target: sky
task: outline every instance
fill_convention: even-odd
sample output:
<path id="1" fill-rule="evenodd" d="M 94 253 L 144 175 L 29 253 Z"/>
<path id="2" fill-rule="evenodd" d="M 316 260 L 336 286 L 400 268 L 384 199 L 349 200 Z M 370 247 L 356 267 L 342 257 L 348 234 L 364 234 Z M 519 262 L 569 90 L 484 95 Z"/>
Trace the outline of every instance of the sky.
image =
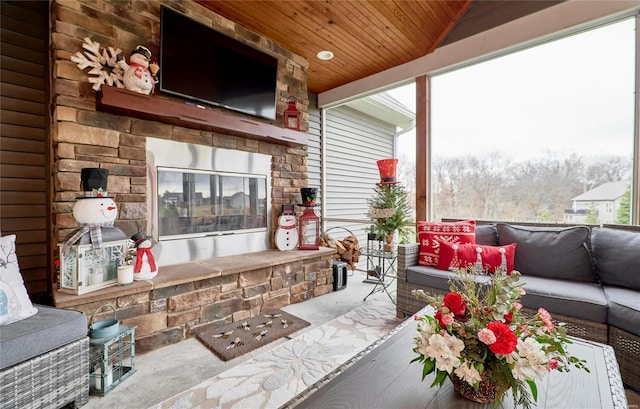
<path id="1" fill-rule="evenodd" d="M 527 160 L 545 155 L 552 151 L 564 155 L 575 153 L 581 155 L 632 155 L 634 94 L 635 26 L 633 18 L 454 71 L 432 77 L 432 147 L 435 154 L 446 157 L 489 152 L 502 152 L 517 160 Z M 414 84 L 388 92 L 415 112 Z M 400 154 L 415 155 L 414 131 L 401 136 L 399 143 Z"/>

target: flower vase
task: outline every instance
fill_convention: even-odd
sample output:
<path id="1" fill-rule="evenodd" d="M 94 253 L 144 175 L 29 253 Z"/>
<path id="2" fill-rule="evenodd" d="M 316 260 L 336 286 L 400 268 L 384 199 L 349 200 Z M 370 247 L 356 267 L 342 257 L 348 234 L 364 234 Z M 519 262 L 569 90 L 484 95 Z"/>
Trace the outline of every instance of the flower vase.
<path id="1" fill-rule="evenodd" d="M 118 266 L 117 271 L 117 277 L 118 285 L 127 285 L 133 283 L 134 277 L 133 265 L 121 265 L 123 266 Z"/>
<path id="2" fill-rule="evenodd" d="M 481 373 L 481 380 L 477 391 L 466 381 L 459 378 L 453 373 L 450 377 L 455 390 L 465 398 L 472 401 L 480 403 L 491 403 L 503 395 L 498 389 L 498 385 L 487 376 L 486 372 Z"/>
<path id="3" fill-rule="evenodd" d="M 383 245 L 383 251 L 388 252 L 390 252 L 394 250 L 394 245 L 393 243 L 394 235 L 392 232 L 391 234 L 387 234 L 384 239 L 385 243 Z"/>

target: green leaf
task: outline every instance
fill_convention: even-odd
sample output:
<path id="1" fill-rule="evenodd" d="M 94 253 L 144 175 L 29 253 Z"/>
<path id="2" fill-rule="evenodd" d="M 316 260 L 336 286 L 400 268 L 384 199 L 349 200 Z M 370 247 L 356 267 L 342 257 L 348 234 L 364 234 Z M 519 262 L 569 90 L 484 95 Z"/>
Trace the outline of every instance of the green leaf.
<path id="1" fill-rule="evenodd" d="M 535 401 L 537 402 L 537 386 L 535 382 L 529 380 L 525 382 L 527 382 L 531 390 L 531 393 L 534 400 Z"/>
<path id="2" fill-rule="evenodd" d="M 426 376 L 434 371 L 435 367 L 435 362 L 431 360 L 426 360 L 423 365 L 425 365 L 423 367 L 422 380 L 424 380 Z"/>
<path id="3" fill-rule="evenodd" d="M 431 386 L 432 387 L 437 386 L 435 385 L 441 386 L 443 386 L 442 385 L 446 379 L 448 374 L 446 371 L 442 371 L 438 370 L 436 372 L 437 374 L 434 381 Z"/>

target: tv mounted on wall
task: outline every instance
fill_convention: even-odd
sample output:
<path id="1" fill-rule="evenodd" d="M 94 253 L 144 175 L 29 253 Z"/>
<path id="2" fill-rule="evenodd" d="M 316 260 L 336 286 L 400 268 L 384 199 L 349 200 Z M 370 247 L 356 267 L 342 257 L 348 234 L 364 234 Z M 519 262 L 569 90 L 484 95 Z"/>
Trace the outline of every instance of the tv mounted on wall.
<path id="1" fill-rule="evenodd" d="M 277 72 L 278 62 L 277 58 L 244 44 L 167 7 L 163 6 L 161 10 L 161 28 L 159 86 L 160 91 L 201 102 L 272 120 L 276 117 Z"/>

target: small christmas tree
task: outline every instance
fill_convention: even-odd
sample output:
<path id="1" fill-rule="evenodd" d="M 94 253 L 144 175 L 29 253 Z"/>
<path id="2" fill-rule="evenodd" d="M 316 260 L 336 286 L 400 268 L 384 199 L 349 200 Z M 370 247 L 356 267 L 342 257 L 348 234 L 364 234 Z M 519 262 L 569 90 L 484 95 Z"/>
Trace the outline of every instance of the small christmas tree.
<path id="1" fill-rule="evenodd" d="M 402 241 L 407 241 L 411 232 L 410 228 L 414 222 L 411 216 L 411 210 L 408 200 L 408 193 L 402 184 L 379 184 L 375 186 L 373 198 L 368 199 L 369 212 L 368 215 L 372 221 L 372 225 L 369 230 L 370 233 L 374 233 L 379 240 L 392 234 L 397 230 Z"/>

